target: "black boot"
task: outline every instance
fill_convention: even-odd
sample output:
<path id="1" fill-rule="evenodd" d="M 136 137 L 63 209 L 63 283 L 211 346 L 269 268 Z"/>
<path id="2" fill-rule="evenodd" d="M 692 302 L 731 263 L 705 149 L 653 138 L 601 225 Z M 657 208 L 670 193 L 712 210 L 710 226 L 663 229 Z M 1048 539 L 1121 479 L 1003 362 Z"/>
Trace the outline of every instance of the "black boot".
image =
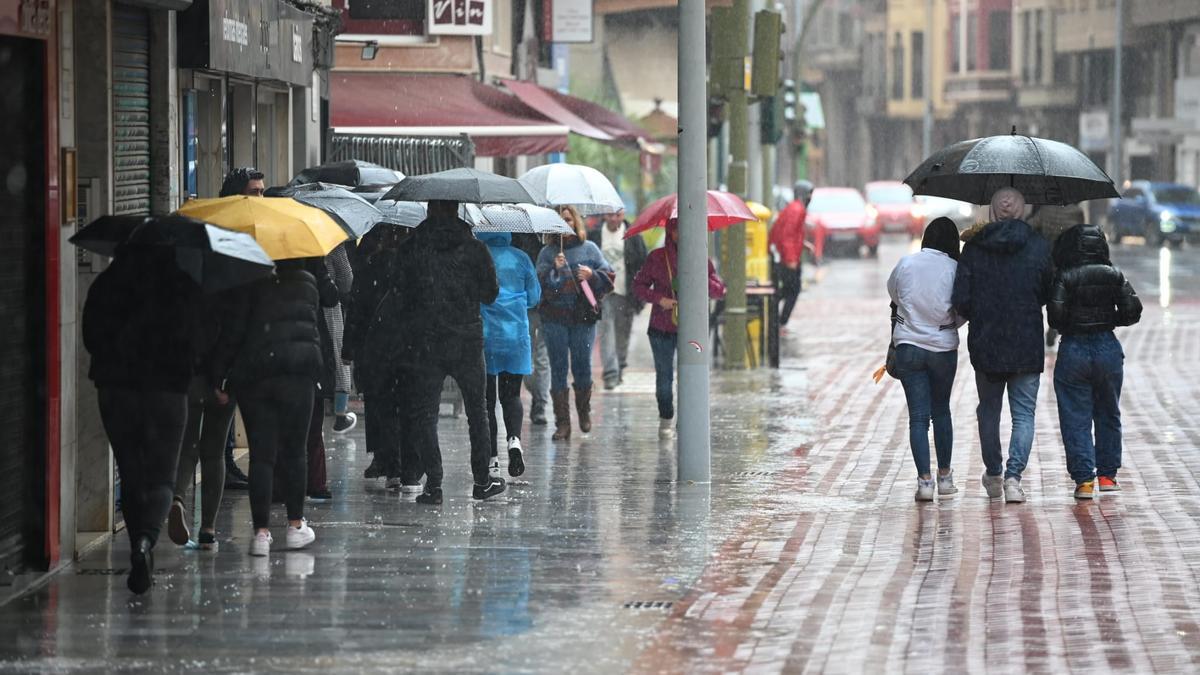
<path id="1" fill-rule="evenodd" d="M 127 585 L 130 591 L 138 595 L 146 593 L 152 587 L 153 565 L 153 545 L 148 537 L 142 536 L 135 540 L 130 560 L 131 564 L 130 570 L 127 580 Z"/>

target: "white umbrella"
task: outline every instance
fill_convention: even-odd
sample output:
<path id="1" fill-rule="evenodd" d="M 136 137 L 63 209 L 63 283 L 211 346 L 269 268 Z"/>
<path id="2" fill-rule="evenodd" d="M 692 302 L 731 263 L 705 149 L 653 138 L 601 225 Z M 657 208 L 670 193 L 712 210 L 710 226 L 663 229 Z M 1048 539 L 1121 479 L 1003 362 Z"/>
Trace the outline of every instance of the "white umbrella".
<path id="1" fill-rule="evenodd" d="M 526 204 L 506 204 L 502 205 L 485 205 L 480 208 L 483 222 L 473 222 L 475 232 L 494 232 L 527 233 L 542 235 L 553 234 L 574 235 L 574 231 L 554 210 Z"/>
<path id="2" fill-rule="evenodd" d="M 400 201 L 381 199 L 375 202 L 375 206 L 382 215 L 381 223 L 398 226 L 415 228 L 427 218 L 427 205 L 423 202 Z M 484 219 L 479 206 L 472 204 L 460 204 L 459 211 L 459 217 L 474 227 L 478 226 Z"/>
<path id="3" fill-rule="evenodd" d="M 617 212 L 624 208 L 624 204 L 612 183 L 599 171 L 587 166 L 558 163 L 540 166 L 525 173 L 519 180 L 534 197 L 539 205 L 552 207 L 568 205 L 575 207 L 583 215 L 597 215 Z"/>

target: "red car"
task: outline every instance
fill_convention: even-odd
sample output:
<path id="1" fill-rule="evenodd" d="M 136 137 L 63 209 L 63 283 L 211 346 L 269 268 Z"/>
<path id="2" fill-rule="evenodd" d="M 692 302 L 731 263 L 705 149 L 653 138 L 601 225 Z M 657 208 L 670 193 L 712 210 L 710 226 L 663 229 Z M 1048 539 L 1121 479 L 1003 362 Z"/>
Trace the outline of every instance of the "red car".
<path id="1" fill-rule="evenodd" d="M 867 202 L 877 210 L 880 227 L 887 232 L 905 232 L 916 238 L 922 234 L 924 223 L 920 210 L 915 202 L 911 188 L 906 184 L 895 181 L 876 181 L 868 183 L 865 187 Z"/>
<path id="2" fill-rule="evenodd" d="M 881 234 L 876 212 L 873 206 L 868 205 L 859 191 L 853 188 L 825 188 L 815 188 L 807 213 L 807 223 L 812 236 L 815 258 L 822 261 L 826 248 L 839 248 L 852 249 L 856 256 L 864 245 L 872 257 L 876 256 Z"/>

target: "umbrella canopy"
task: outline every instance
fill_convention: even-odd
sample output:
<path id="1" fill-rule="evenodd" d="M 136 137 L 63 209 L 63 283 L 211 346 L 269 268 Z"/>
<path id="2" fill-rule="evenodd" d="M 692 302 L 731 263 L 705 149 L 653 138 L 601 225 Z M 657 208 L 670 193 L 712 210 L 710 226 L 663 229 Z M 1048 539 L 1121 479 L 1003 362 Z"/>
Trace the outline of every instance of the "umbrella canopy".
<path id="1" fill-rule="evenodd" d="M 288 198 L 271 198 L 239 196 L 192 200 L 181 206 L 178 213 L 221 226 L 225 228 L 250 234 L 273 260 L 313 257 L 323 257 L 348 238 L 347 232 L 330 216 L 323 211 Z"/>
<path id="2" fill-rule="evenodd" d="M 428 201 L 439 200 L 478 204 L 493 203 L 535 203 L 536 201 L 519 181 L 492 173 L 468 168 L 460 168 L 429 174 L 407 177 L 385 194 L 383 198 L 401 201 Z"/>
<path id="3" fill-rule="evenodd" d="M 393 185 L 404 178 L 403 173 L 373 163 L 360 160 L 346 160 L 326 163 L 318 166 L 306 168 L 294 177 L 289 186 L 320 182 L 345 186 L 357 187 L 368 185 Z"/>
<path id="4" fill-rule="evenodd" d="M 709 231 L 715 231 L 738 223 L 756 220 L 756 217 L 743 200 L 735 194 L 720 191 L 710 190 L 706 194 L 708 227 Z M 637 220 L 628 230 L 625 238 L 629 238 L 644 231 L 657 227 L 664 227 L 669 221 L 678 219 L 678 197 L 676 193 L 653 202 L 642 212 Z"/>
<path id="5" fill-rule="evenodd" d="M 291 197 L 297 201 L 319 209 L 332 216 L 347 232 L 354 239 L 360 238 L 373 227 L 382 220 L 382 214 L 363 195 L 354 193 L 341 186 L 325 183 L 310 183 L 269 189 L 266 193 L 266 197 Z"/>
<path id="6" fill-rule="evenodd" d="M 420 202 L 398 201 L 381 199 L 374 204 L 382 215 L 381 224 L 413 228 L 421 224 L 427 217 L 427 204 Z M 479 207 L 473 204 L 460 204 L 458 216 L 474 227 L 484 220 Z"/>
<path id="7" fill-rule="evenodd" d="M 558 213 L 551 209 L 532 205 L 520 204 L 506 204 L 504 205 L 486 205 L 481 208 L 482 221 L 474 224 L 474 232 L 502 232 L 517 233 L 575 235 L 574 231 L 562 218 Z"/>
<path id="8" fill-rule="evenodd" d="M 519 180 L 538 201 L 539 205 L 552 207 L 568 205 L 575 207 L 584 216 L 614 213 L 623 209 L 625 205 L 614 186 L 601 172 L 587 166 L 558 163 L 540 166 L 525 173 Z"/>
<path id="9" fill-rule="evenodd" d="M 270 258 L 250 235 L 223 229 L 201 221 L 179 215 L 157 216 L 109 216 L 100 217 L 76 233 L 70 240 L 76 246 L 106 256 L 113 256 L 121 245 L 163 246 L 175 248 L 176 264 L 206 291 L 213 292 L 252 282 L 270 274 L 274 266 Z"/>
<path id="10" fill-rule="evenodd" d="M 1013 134 L 958 142 L 942 149 L 925 160 L 904 182 L 913 188 L 914 194 L 938 196 L 979 204 L 988 204 L 996 191 L 1005 187 L 1013 187 L 1021 192 L 1028 204 L 1067 205 L 1087 200 L 1120 197 L 1110 178 L 1084 154 L 1072 146 L 1056 141 Z"/>

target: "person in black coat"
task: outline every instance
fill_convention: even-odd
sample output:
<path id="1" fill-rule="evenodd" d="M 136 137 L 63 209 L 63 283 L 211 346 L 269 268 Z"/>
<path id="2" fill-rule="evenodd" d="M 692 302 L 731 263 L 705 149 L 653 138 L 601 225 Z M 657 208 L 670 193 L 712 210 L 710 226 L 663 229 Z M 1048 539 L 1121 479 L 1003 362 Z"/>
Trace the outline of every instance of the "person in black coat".
<path id="1" fill-rule="evenodd" d="M 364 398 L 367 451 L 374 456 L 364 475 L 368 479 L 386 477 L 388 487 L 410 493 L 421 491 L 420 478 L 424 474 L 413 434 L 409 433 L 410 424 L 406 421 L 411 412 L 411 406 L 402 386 L 403 375 L 389 338 L 399 332 L 404 316 L 397 313 L 399 302 L 383 302 L 396 292 L 394 285 L 400 248 L 409 242 L 411 229 L 380 225 L 365 236 L 360 245 L 359 264 L 354 278 L 346 321 L 342 351 L 343 361 L 354 364 L 355 381 Z"/>
<path id="2" fill-rule="evenodd" d="M 316 538 L 303 516 L 307 477 L 306 444 L 316 385 L 324 366 L 318 324 L 320 306 L 333 306 L 337 301 L 337 292 L 320 259 L 277 261 L 275 274 L 249 286 L 224 319 L 229 330 L 223 330 L 214 354 L 212 380 L 219 384 L 218 399 L 235 392 L 246 427 L 250 452 L 250 500 L 255 535 L 250 547 L 251 555 L 266 556 L 270 549 L 269 515 L 277 460 L 287 483 L 282 491 L 288 514 L 287 547 L 293 549 L 308 545 Z"/>
<path id="3" fill-rule="evenodd" d="M 633 291 L 633 281 L 645 262 L 648 254 L 644 239 L 638 235 L 625 240 L 625 235 L 629 226 L 623 210 L 605 216 L 601 225 L 588 232 L 588 239 L 600 248 L 605 258 L 616 273 L 613 291 L 604 297 L 599 332 L 605 390 L 615 389 L 622 382 L 622 373 L 626 366 L 629 342 L 633 318 L 645 307 Z"/>
<path id="4" fill-rule="evenodd" d="M 480 304 L 492 304 L 500 292 L 493 261 L 485 245 L 472 236 L 469 224 L 457 217 L 457 202 L 430 201 L 427 218 L 414 230 L 413 241 L 401 249 L 395 274 L 394 292 L 384 299 L 379 314 L 403 317 L 398 331 L 388 336 L 396 342 L 393 352 L 400 363 L 411 409 L 411 427 L 426 476 L 424 492 L 416 498 L 420 504 L 441 504 L 443 470 L 437 435 L 438 413 L 443 382 L 447 375 L 455 379 L 462 395 L 469 428 L 474 499 L 486 499 L 505 491 L 504 479 L 488 475 L 492 443 L 485 401 L 485 369 Z"/>
<path id="5" fill-rule="evenodd" d="M 992 202 L 992 222 L 972 237 L 962 250 L 951 301 L 959 316 L 969 321 L 968 346 L 980 402 L 977 411 L 981 450 L 986 470 L 982 480 L 989 497 L 998 498 L 1003 493 L 1008 502 L 1023 502 L 1026 498 L 1019 482 L 1029 459 L 1034 433 L 1034 413 L 1044 361 L 1044 332 L 1042 307 L 1047 301 L 1053 274 L 1049 244 L 1022 220 L 1026 206 L 1020 193 L 1008 187 L 997 192 Z M 1013 426 L 1006 469 L 1001 450 L 999 424 L 1006 388 L 1009 396 Z"/>
<path id="6" fill-rule="evenodd" d="M 132 549 L 127 585 L 133 593 L 145 593 L 152 586 L 153 550 L 172 501 L 176 469 L 187 418 L 187 391 L 194 364 L 200 293 L 198 285 L 174 264 L 174 251 L 167 247 L 119 247 L 111 265 L 96 278 L 89 290 L 82 315 L 82 338 L 91 358 L 89 376 L 97 387 L 101 418 L 115 458 L 121 481 L 121 507 Z"/>
<path id="7" fill-rule="evenodd" d="M 1098 478 L 1100 492 L 1120 490 L 1115 478 L 1121 464 L 1122 436 L 1119 402 L 1123 378 L 1124 352 L 1114 333 L 1116 327 L 1133 325 L 1141 319 L 1142 305 L 1128 280 L 1110 261 L 1107 241 L 1098 227 L 1078 224 L 1061 235 L 1054 248 L 1054 260 L 1057 270 L 1048 307 L 1049 324 L 1063 335 L 1053 376 L 1068 470 L 1076 485 L 1074 496 L 1081 499 L 1093 499 Z"/>

